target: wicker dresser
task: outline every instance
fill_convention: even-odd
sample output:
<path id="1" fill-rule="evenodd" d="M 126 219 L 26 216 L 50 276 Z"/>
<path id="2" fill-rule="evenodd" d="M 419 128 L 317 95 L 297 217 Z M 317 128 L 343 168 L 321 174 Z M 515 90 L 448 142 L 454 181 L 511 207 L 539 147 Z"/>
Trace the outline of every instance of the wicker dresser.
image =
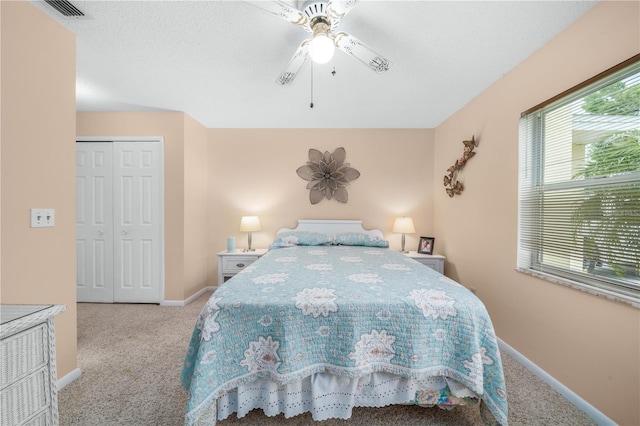
<path id="1" fill-rule="evenodd" d="M 65 309 L 64 305 L 14 305 L 2 304 L 0 308 L 1 323 L 0 332 L 0 426 L 27 425 L 32 426 L 41 425 L 58 425 L 57 384 L 53 317 Z"/>

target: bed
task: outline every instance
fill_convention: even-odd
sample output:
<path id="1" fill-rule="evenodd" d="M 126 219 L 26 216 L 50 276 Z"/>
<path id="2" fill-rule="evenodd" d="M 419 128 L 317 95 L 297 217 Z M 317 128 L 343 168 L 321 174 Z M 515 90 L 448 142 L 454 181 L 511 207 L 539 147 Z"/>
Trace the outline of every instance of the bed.
<path id="1" fill-rule="evenodd" d="M 415 404 L 445 408 L 477 403 L 485 423 L 507 425 L 507 400 L 500 354 L 492 323 L 482 302 L 463 286 L 395 250 L 389 249 L 381 231 L 363 229 L 361 221 L 299 220 L 296 229 L 281 228 L 267 253 L 217 289 L 208 300 L 195 324 L 181 374 L 182 384 L 189 392 L 184 425 L 212 425 L 236 412 L 238 418 L 259 407 L 270 417 L 282 413 L 288 418 L 309 411 L 315 421 L 331 418 L 349 419 L 353 407 L 380 407 L 392 404 Z"/>

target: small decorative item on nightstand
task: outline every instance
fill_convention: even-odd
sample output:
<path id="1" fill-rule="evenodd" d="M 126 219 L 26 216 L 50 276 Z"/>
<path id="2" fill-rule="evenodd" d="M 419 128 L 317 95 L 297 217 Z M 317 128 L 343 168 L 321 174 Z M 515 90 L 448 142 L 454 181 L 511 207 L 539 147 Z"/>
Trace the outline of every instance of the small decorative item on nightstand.
<path id="1" fill-rule="evenodd" d="M 417 251 L 418 253 L 430 255 L 433 253 L 434 244 L 435 242 L 435 238 L 431 237 L 420 237 L 419 243 Z"/>
<path id="2" fill-rule="evenodd" d="M 267 249 L 255 249 L 250 252 L 234 252 L 224 251 L 217 253 L 218 259 L 218 286 L 219 286 L 258 259 L 267 252 Z"/>

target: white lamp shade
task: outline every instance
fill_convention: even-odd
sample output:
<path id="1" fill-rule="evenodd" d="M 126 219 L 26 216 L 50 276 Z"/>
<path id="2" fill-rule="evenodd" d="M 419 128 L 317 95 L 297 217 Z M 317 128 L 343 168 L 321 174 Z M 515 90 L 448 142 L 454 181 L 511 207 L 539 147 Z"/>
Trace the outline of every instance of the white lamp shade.
<path id="1" fill-rule="evenodd" d="M 241 218 L 240 231 L 244 232 L 248 232 L 259 231 L 261 230 L 260 220 L 259 220 L 258 216 L 244 216 Z"/>
<path id="2" fill-rule="evenodd" d="M 320 33 L 314 36 L 309 45 L 309 54 L 314 62 L 321 64 L 327 63 L 333 57 L 335 49 L 335 45 L 333 41 L 326 34 Z"/>
<path id="3" fill-rule="evenodd" d="M 393 232 L 397 233 L 408 234 L 415 233 L 415 229 L 413 221 L 410 217 L 402 217 L 396 219 L 393 228 Z"/>

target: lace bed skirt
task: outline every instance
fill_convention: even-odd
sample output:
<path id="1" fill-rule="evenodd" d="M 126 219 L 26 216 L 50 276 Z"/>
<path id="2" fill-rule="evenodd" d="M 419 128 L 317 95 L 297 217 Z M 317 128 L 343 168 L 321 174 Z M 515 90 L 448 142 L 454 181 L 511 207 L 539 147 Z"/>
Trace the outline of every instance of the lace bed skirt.
<path id="1" fill-rule="evenodd" d="M 219 399 L 217 403 L 217 418 L 222 421 L 235 412 L 240 419 L 254 409 L 262 409 L 267 416 L 275 416 L 281 413 L 288 418 L 307 412 L 311 413 L 314 420 L 318 421 L 332 418 L 350 419 L 353 407 L 380 407 L 396 404 L 416 404 L 426 406 L 437 406 L 451 409 L 453 406 L 479 402 L 476 394 L 455 380 L 443 377 L 435 377 L 419 380 L 405 378 L 386 373 L 376 373 L 356 379 L 344 378 L 324 373 L 318 373 L 294 383 L 279 385 L 269 380 L 258 380 L 249 384 L 242 385 Z"/>

